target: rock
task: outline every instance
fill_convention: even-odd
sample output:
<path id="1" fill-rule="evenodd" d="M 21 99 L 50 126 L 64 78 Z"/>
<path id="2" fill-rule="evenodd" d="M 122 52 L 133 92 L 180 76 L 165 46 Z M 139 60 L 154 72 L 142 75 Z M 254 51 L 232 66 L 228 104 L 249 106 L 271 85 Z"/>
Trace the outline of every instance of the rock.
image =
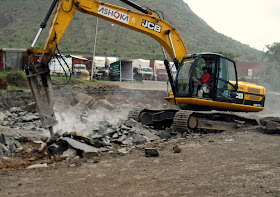
<path id="1" fill-rule="evenodd" d="M 9 117 L 13 116 L 12 115 L 9 111 L 5 111 L 4 114 Z"/>
<path id="2" fill-rule="evenodd" d="M 98 139 L 94 139 L 93 138 L 92 143 L 91 145 L 97 148 L 100 148 L 105 146 L 105 145 L 102 140 Z"/>
<path id="3" fill-rule="evenodd" d="M 107 100 L 103 100 L 105 99 L 101 100 L 97 100 L 99 101 L 95 103 L 92 107 L 93 108 L 104 108 L 109 110 L 113 110 L 115 108 L 114 105 L 113 105 Z"/>
<path id="4" fill-rule="evenodd" d="M 133 143 L 133 137 L 130 137 L 128 138 L 123 141 L 122 140 L 122 144 L 127 145 L 132 145 Z"/>
<path id="5" fill-rule="evenodd" d="M 171 138 L 171 134 L 169 130 L 162 130 L 158 131 L 157 135 L 162 139 L 167 139 Z"/>
<path id="6" fill-rule="evenodd" d="M 7 126 L 11 123 L 8 121 L 3 121 L 2 124 L 2 126 Z"/>
<path id="7" fill-rule="evenodd" d="M 0 136 L 0 143 L 4 145 L 6 145 L 6 142 L 5 137 L 3 133 L 1 133 Z"/>
<path id="8" fill-rule="evenodd" d="M 58 132 L 56 133 L 50 137 L 50 138 L 47 142 L 47 144 L 48 146 L 56 142 L 60 137 L 59 133 Z"/>
<path id="9" fill-rule="evenodd" d="M 83 93 L 81 93 L 77 94 L 74 98 L 74 100 L 75 104 L 82 103 L 83 103 L 87 106 L 90 106 L 94 101 L 93 97 L 92 97 L 88 95 Z"/>
<path id="10" fill-rule="evenodd" d="M 36 109 L 36 103 L 34 102 L 30 103 L 29 104 L 25 106 L 24 110 L 28 112 L 30 112 Z"/>
<path id="11" fill-rule="evenodd" d="M 266 125 L 266 130 L 271 131 L 273 131 L 280 130 L 280 123 L 272 121 L 270 123 L 269 121 Z"/>
<path id="12" fill-rule="evenodd" d="M 152 148 L 145 148 L 145 156 L 148 157 L 158 157 L 159 155 L 158 151 L 156 150 L 158 149 Z"/>
<path id="13" fill-rule="evenodd" d="M 107 129 L 105 133 L 107 134 L 111 134 L 117 131 L 110 127 L 108 128 Z"/>
<path id="14" fill-rule="evenodd" d="M 56 144 L 52 144 L 47 147 L 49 152 L 50 152 L 51 155 L 59 155 L 64 154 L 62 153 L 68 149 L 68 148 L 67 144 L 66 146 L 61 145 L 63 144 L 58 145 Z"/>
<path id="15" fill-rule="evenodd" d="M 42 163 L 44 164 L 35 164 L 27 167 L 27 169 L 31 169 L 38 168 L 48 167 L 47 163 Z"/>
<path id="16" fill-rule="evenodd" d="M 108 139 L 104 138 L 102 142 L 103 142 L 103 144 L 107 146 L 111 146 L 112 145 L 110 139 Z"/>
<path id="17" fill-rule="evenodd" d="M 99 156 L 100 155 L 96 152 L 83 152 L 82 157 L 88 159 L 90 158 Z M 98 153 L 100 151 L 99 149 Z"/>
<path id="18" fill-rule="evenodd" d="M 181 153 L 182 150 L 181 149 L 178 145 L 175 145 L 173 148 L 173 152 L 176 153 Z"/>
<path id="19" fill-rule="evenodd" d="M 111 137 L 115 139 L 116 138 L 118 138 L 118 134 L 116 133 Z"/>
<path id="20" fill-rule="evenodd" d="M 2 146 L 4 145 L 0 144 L 0 159 L 4 154 L 4 148 Z"/>
<path id="21" fill-rule="evenodd" d="M 268 125 L 267 124 L 267 123 L 272 122 L 280 123 L 280 117 L 267 117 L 260 119 L 260 123 L 264 126 Z"/>
<path id="22" fill-rule="evenodd" d="M 10 153 L 8 149 L 5 145 L 1 144 L 0 145 L 0 156 L 9 155 Z"/>
<path id="23" fill-rule="evenodd" d="M 64 151 L 62 155 L 61 154 L 61 158 L 67 159 L 66 158 L 72 159 L 77 155 L 77 151 L 75 149 L 69 148 L 65 151 Z"/>
<path id="24" fill-rule="evenodd" d="M 124 124 L 125 126 L 130 127 L 130 128 L 135 127 L 138 122 L 133 119 L 128 119 L 130 120 L 126 120 Z"/>
<path id="25" fill-rule="evenodd" d="M 76 141 L 77 140 L 81 142 L 83 142 L 89 145 L 94 146 L 94 144 L 91 139 L 76 131 L 75 132 L 71 132 L 68 134 L 72 136 L 72 139 L 73 137 Z"/>
<path id="26" fill-rule="evenodd" d="M 118 149 L 117 151 L 122 154 L 124 155 L 128 153 L 129 151 L 125 148 L 120 148 L 122 149 Z"/>
<path id="27" fill-rule="evenodd" d="M 133 144 L 140 145 L 138 144 L 143 144 L 147 142 L 147 138 L 146 140 L 142 135 L 139 134 L 136 134 L 133 138 Z"/>
<path id="28" fill-rule="evenodd" d="M 4 120 L 6 116 L 3 112 L 0 112 L 0 121 L 4 121 Z"/>
<path id="29" fill-rule="evenodd" d="M 131 130 L 132 127 L 128 127 L 124 125 L 121 125 L 121 129 L 124 130 Z"/>
<path id="30" fill-rule="evenodd" d="M 99 151 L 100 150 L 92 146 L 88 145 L 84 143 L 82 143 L 76 140 L 72 139 L 68 137 L 62 137 L 61 140 L 66 141 L 69 145 L 75 149 L 79 150 L 83 153 L 81 155 L 82 157 L 87 156 L 98 156 Z"/>
<path id="31" fill-rule="evenodd" d="M 108 152 L 110 149 L 102 147 L 100 149 L 101 152 Z"/>
<path id="32" fill-rule="evenodd" d="M 101 135 L 97 133 L 95 134 L 90 135 L 90 138 L 93 139 L 98 139 L 102 138 L 102 135 Z"/>
<path id="33" fill-rule="evenodd" d="M 28 115 L 23 117 L 22 116 L 22 121 L 25 122 L 30 122 L 41 119 L 37 116 L 35 115 Z"/>
<path id="34" fill-rule="evenodd" d="M 126 138 L 126 136 L 124 135 L 121 136 L 115 141 L 121 144 Z"/>
<path id="35" fill-rule="evenodd" d="M 21 143 L 24 143 L 29 141 L 28 137 L 22 136 L 16 139 Z"/>
<path id="36" fill-rule="evenodd" d="M 84 112 L 85 111 L 89 111 L 89 107 L 83 102 L 81 102 L 75 105 L 75 111 Z"/>
<path id="37" fill-rule="evenodd" d="M 152 133 L 148 130 L 147 129 L 143 129 L 140 131 L 140 135 L 141 134 L 149 139 L 149 141 L 153 141 L 158 140 L 161 138 Z"/>
<path id="38" fill-rule="evenodd" d="M 11 107 L 9 111 L 12 113 L 16 113 L 25 111 L 21 108 L 19 107 L 12 107 L 12 109 Z"/>

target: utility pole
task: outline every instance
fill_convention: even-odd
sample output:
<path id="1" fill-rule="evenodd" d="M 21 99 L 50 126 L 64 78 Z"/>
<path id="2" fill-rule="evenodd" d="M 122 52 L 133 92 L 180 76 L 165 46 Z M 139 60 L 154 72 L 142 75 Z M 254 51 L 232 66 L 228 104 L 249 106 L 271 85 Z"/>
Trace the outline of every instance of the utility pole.
<path id="1" fill-rule="evenodd" d="M 96 49 L 97 36 L 98 26 L 98 18 L 97 16 L 96 20 L 97 18 L 96 23 L 95 37 L 94 41 L 93 56 L 92 66 L 91 73 L 91 81 L 93 81 L 93 77 L 95 69 L 95 65 L 94 61 Z"/>

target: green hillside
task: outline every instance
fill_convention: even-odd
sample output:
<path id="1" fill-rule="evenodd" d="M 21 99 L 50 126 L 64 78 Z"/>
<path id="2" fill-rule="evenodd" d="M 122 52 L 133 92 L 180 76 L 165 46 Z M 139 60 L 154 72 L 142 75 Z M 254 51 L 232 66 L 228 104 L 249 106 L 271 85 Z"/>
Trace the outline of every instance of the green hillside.
<path id="1" fill-rule="evenodd" d="M 262 52 L 251 48 L 247 45 L 245 45 L 217 32 L 191 11 L 187 4 L 180 0 L 134 0 L 137 4 L 148 7 L 154 10 L 158 10 L 162 11 L 164 15 L 164 19 L 177 28 L 181 35 L 189 52 L 192 53 L 205 51 L 220 52 L 236 56 L 235 60 L 243 60 L 255 62 L 260 61 Z M 48 10 L 52 0 L 26 0 L 22 1 L 12 0 L 1 0 L 0 13 L 0 48 L 28 48 L 31 44 L 38 30 L 39 26 Z M 163 57 L 159 43 L 147 36 L 120 26 L 116 27 L 112 26 L 110 22 L 100 19 L 99 22 L 97 41 L 96 55 L 105 56 L 116 56 L 117 54 L 122 58 L 133 58 L 162 59 Z M 92 16 L 78 12 L 75 16 L 66 33 L 59 47 L 60 51 L 66 54 L 80 54 L 91 55 L 93 51 L 96 18 Z M 49 30 L 46 28 L 37 43 L 37 47 L 43 46 Z M 124 3 L 114 0 L 107 0 L 103 1 L 124 7 L 128 7 Z"/>

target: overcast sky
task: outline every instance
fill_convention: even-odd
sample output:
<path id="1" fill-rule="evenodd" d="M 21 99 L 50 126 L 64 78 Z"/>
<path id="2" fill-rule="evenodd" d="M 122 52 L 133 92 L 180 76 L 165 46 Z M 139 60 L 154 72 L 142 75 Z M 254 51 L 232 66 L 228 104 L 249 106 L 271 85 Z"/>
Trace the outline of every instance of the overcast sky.
<path id="1" fill-rule="evenodd" d="M 218 32 L 230 37 L 244 44 L 247 44 L 252 47 L 262 51 L 265 47 L 265 45 L 273 44 L 275 42 L 280 42 L 280 0 L 183 0 L 188 4 L 192 11 Z"/>

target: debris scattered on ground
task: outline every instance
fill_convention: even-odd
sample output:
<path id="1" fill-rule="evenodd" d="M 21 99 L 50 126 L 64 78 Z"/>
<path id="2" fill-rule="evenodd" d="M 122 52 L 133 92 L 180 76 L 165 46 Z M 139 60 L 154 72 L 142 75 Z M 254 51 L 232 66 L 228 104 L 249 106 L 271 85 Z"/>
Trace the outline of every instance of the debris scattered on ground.
<path id="1" fill-rule="evenodd" d="M 260 118 L 260 122 L 263 127 L 264 125 L 264 129 L 266 130 L 266 133 L 275 134 L 280 134 L 280 117 L 266 117 L 261 119 Z"/>
<path id="2" fill-rule="evenodd" d="M 159 153 L 157 149 L 153 148 L 145 148 L 145 156 L 148 157 L 158 157 L 159 155 Z"/>
<path id="3" fill-rule="evenodd" d="M 182 149 L 177 145 L 176 144 L 173 148 L 173 152 L 176 153 L 181 153 Z"/>

